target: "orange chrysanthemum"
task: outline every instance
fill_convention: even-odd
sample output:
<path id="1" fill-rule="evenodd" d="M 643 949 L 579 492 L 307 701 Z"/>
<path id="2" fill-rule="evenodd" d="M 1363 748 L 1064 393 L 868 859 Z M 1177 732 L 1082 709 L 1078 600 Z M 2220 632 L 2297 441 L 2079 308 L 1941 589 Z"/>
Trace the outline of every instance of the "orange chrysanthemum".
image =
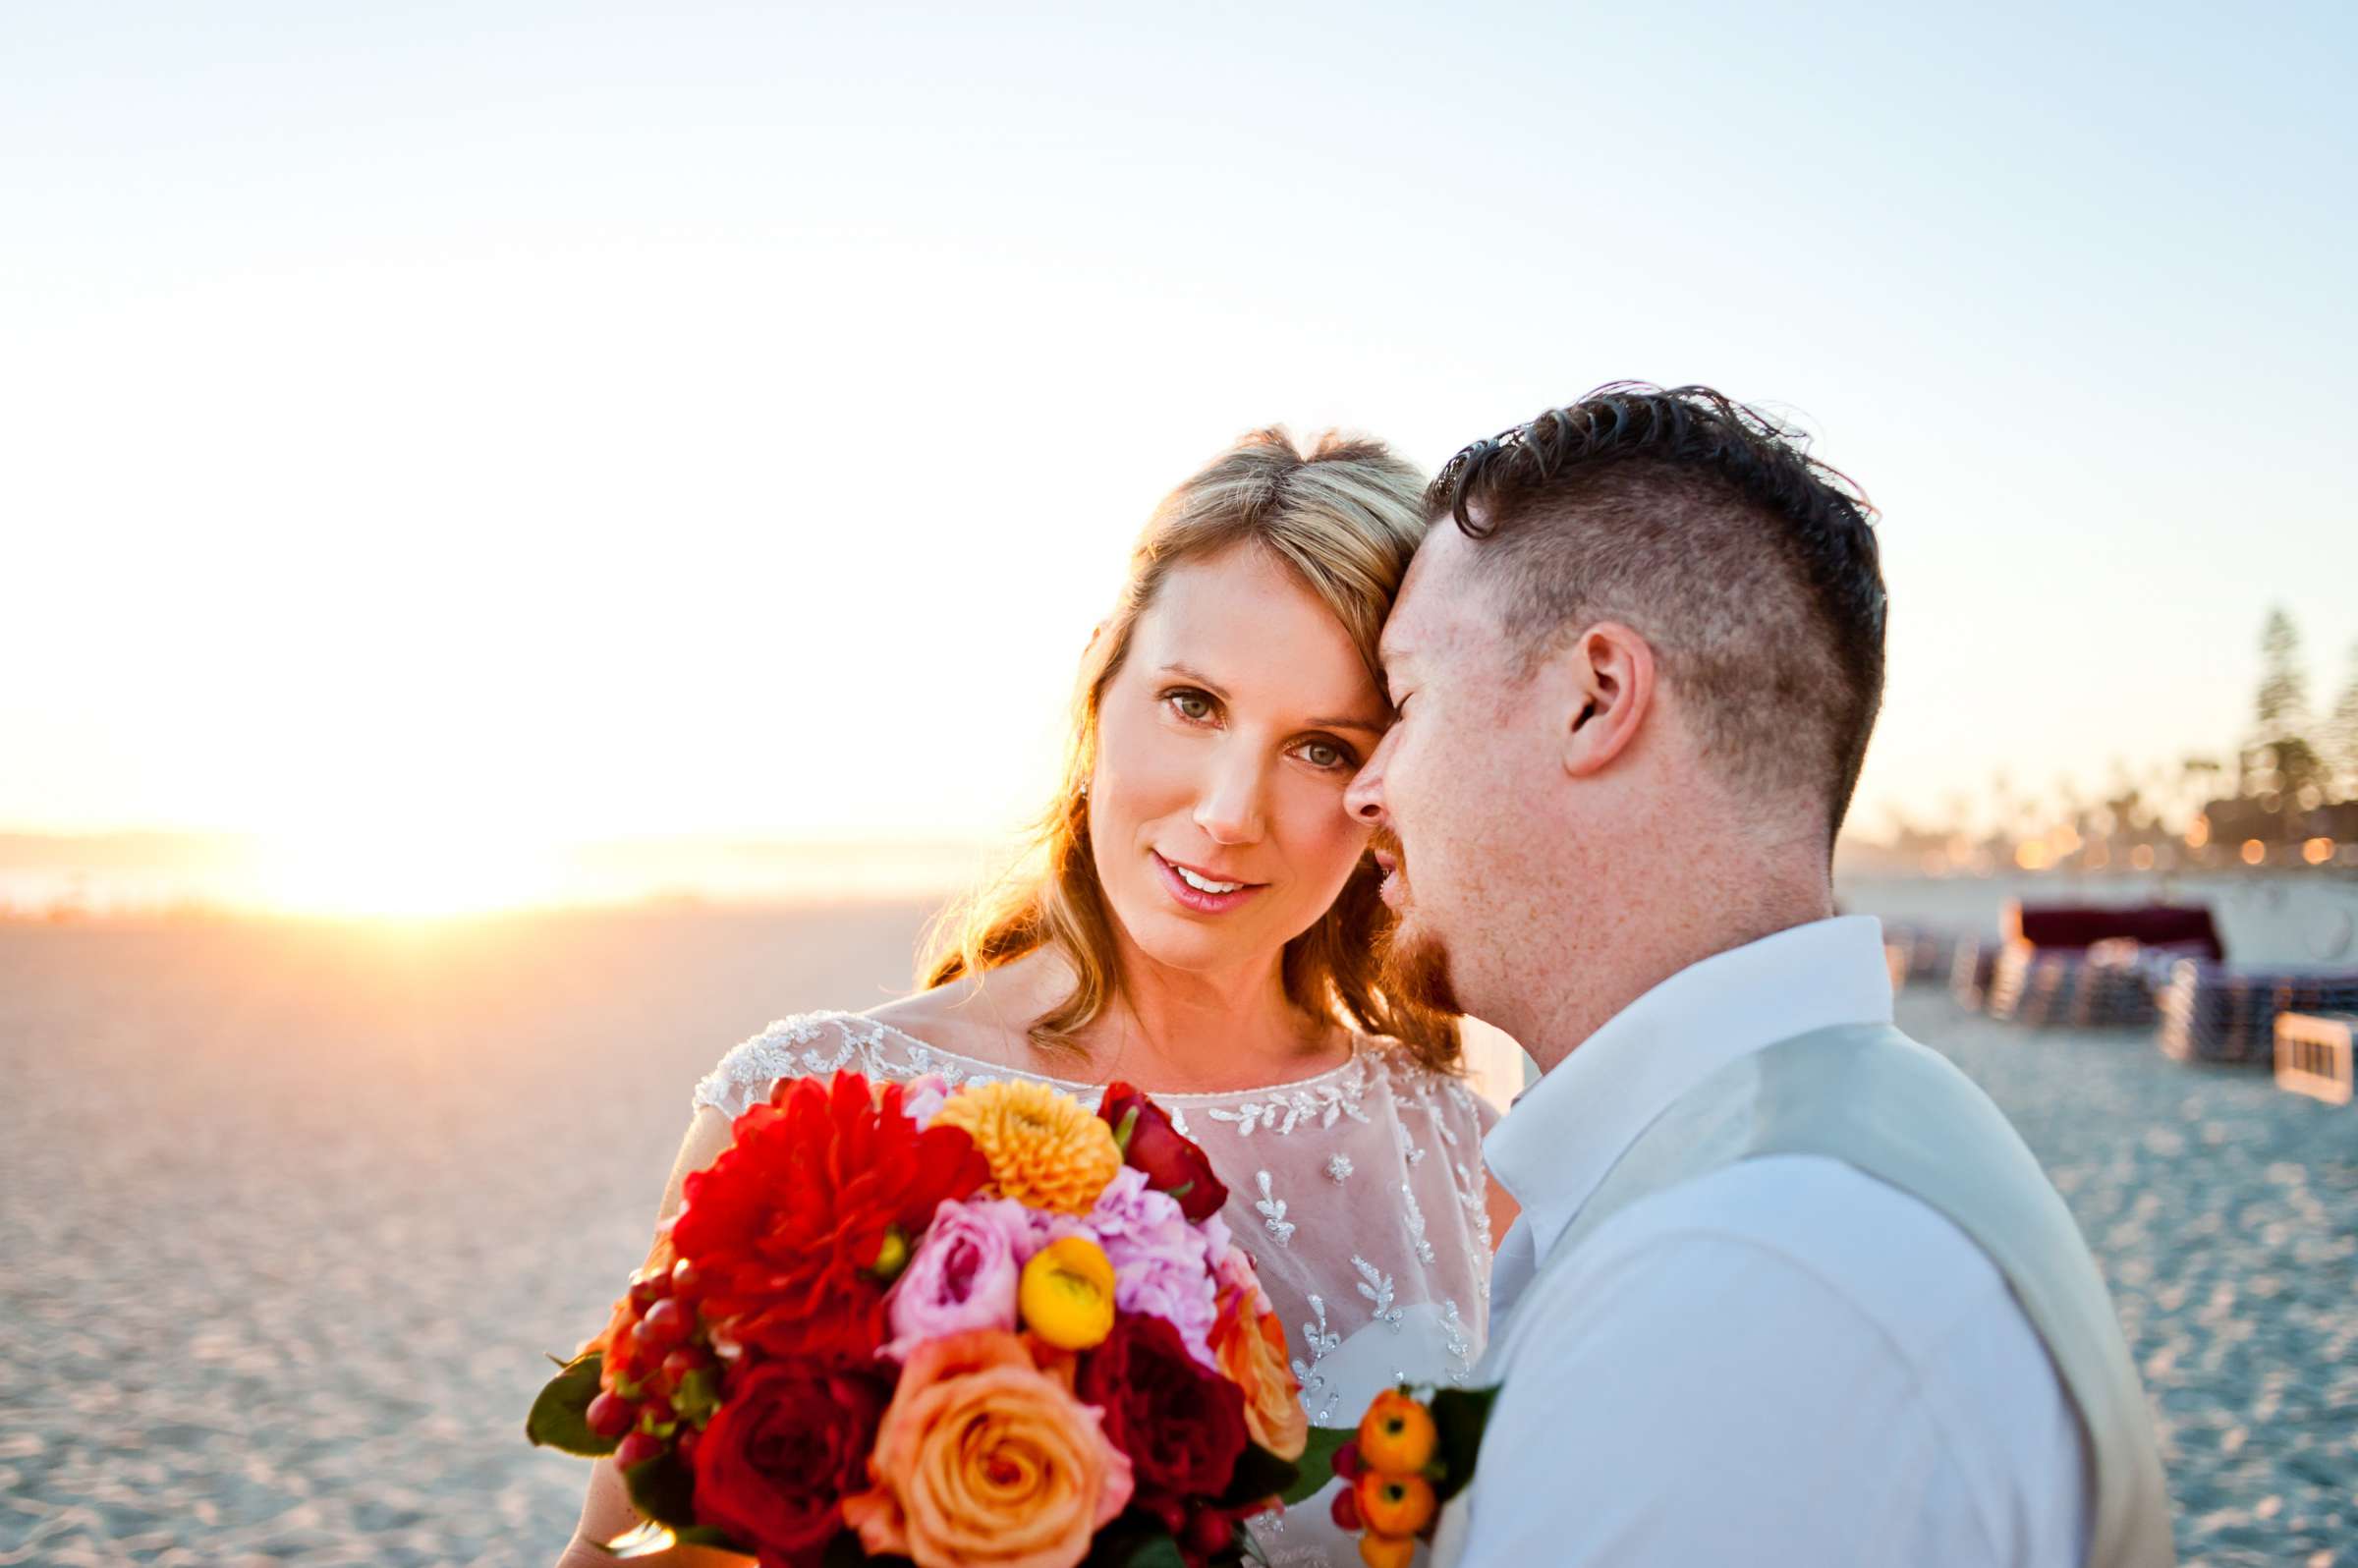
<path id="1" fill-rule="evenodd" d="M 1077 1214 L 1089 1211 L 1124 1161 L 1109 1126 L 1060 1091 L 1036 1081 L 1012 1081 L 971 1086 L 948 1097 L 932 1124 L 965 1130 L 988 1163 L 991 1181 L 1000 1196 L 1039 1209 Z"/>

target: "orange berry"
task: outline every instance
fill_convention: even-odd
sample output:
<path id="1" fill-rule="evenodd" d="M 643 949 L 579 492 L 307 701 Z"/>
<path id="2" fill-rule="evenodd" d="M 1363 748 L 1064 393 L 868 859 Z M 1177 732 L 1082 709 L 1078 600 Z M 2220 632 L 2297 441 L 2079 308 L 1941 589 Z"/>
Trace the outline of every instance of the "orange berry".
<path id="1" fill-rule="evenodd" d="M 1410 1568 L 1417 1542 L 1413 1537 L 1398 1537 L 1371 1534 L 1362 1537 L 1359 1545 L 1360 1556 L 1367 1568 Z"/>
<path id="2" fill-rule="evenodd" d="M 1388 1476 L 1371 1471 L 1357 1483 L 1357 1500 L 1360 1514 L 1370 1532 L 1382 1536 L 1412 1537 L 1432 1522 L 1438 1506 L 1432 1485 L 1421 1476 Z"/>
<path id="3" fill-rule="evenodd" d="M 1422 1472 L 1432 1460 L 1437 1445 L 1437 1433 L 1432 1416 L 1421 1403 L 1397 1390 L 1386 1390 L 1376 1397 L 1360 1426 L 1357 1439 L 1359 1456 L 1371 1470 L 1389 1475 L 1409 1475 Z"/>

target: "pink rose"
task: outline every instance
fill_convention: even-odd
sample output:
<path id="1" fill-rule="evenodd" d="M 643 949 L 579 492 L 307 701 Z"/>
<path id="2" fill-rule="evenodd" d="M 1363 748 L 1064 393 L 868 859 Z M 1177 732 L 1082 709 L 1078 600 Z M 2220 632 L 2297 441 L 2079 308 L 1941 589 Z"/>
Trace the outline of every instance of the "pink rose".
<path id="1" fill-rule="evenodd" d="M 1023 1206 L 1003 1199 L 941 1203 L 924 1237 L 885 1303 L 892 1339 L 881 1353 L 904 1362 L 918 1344 L 949 1334 L 982 1328 L 1013 1330 L 1016 1325 L 1019 1278 L 1029 1237 L 1030 1218 Z"/>

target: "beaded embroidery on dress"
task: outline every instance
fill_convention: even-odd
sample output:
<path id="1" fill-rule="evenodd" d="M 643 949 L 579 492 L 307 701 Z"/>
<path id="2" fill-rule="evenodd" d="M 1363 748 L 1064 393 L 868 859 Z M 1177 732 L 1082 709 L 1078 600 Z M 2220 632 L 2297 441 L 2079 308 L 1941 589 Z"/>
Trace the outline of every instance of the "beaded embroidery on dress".
<path id="1" fill-rule="evenodd" d="M 1424 1069 L 1393 1048 L 1362 1039 L 1344 1065 L 1299 1082 L 1223 1093 L 1154 1094 L 1182 1132 L 1202 1145 L 1231 1196 L 1221 1217 L 1248 1252 L 1286 1331 L 1311 1421 L 1324 1426 L 1354 1421 L 1376 1392 L 1399 1381 L 1453 1383 L 1467 1380 L 1487 1339 L 1490 1241 L 1480 1142 L 1497 1113 L 1457 1079 Z M 857 1071 L 875 1079 L 903 1080 L 932 1072 L 953 1085 L 1022 1078 L 1051 1084 L 1095 1107 L 1100 1087 L 987 1064 L 941 1050 L 890 1027 L 852 1013 L 820 1012 L 784 1018 L 729 1051 L 696 1089 L 692 1101 L 734 1117 L 768 1094 L 778 1079 Z M 1356 1540 L 1335 1531 L 1326 1514 L 1331 1488 L 1255 1532 L 1273 1568 L 1359 1564 Z"/>

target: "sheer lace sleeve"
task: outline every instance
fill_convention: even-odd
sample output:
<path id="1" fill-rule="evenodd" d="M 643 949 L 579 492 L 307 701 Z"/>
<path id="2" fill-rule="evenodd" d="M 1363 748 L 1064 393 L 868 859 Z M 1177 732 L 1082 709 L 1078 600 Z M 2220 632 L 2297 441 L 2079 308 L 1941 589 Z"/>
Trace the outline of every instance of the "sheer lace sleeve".
<path id="1" fill-rule="evenodd" d="M 751 1105 L 766 1099 L 779 1080 L 812 1076 L 823 1077 L 843 1069 L 873 1072 L 872 1054 L 885 1036 L 883 1029 L 856 1016 L 837 1013 L 808 1013 L 773 1021 L 757 1035 L 730 1049 L 711 1072 L 697 1084 L 692 1098 L 692 1110 L 709 1104 L 733 1120 Z"/>

